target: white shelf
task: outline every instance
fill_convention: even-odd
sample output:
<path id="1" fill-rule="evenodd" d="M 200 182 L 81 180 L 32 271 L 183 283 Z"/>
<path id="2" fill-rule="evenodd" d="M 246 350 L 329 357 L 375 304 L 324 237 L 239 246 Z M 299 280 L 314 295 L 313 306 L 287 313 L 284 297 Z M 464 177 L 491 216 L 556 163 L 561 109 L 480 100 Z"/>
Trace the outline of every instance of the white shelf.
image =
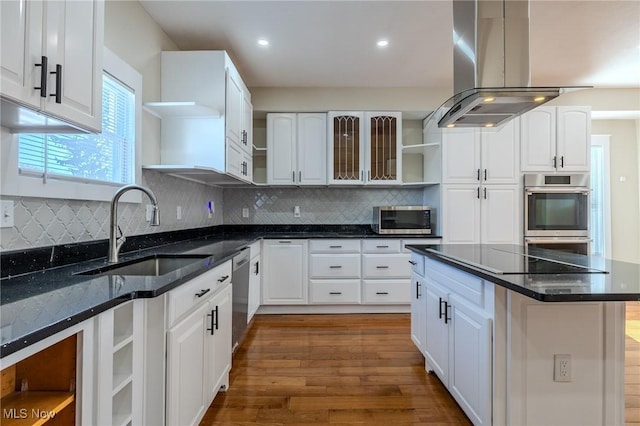
<path id="1" fill-rule="evenodd" d="M 206 117 L 217 118 L 221 116 L 219 111 L 210 107 L 193 102 L 189 101 L 185 102 L 148 102 L 144 104 L 144 109 L 159 118 L 178 117 Z"/>
<path id="2" fill-rule="evenodd" d="M 428 144 L 423 144 L 409 145 L 403 146 L 402 149 L 403 154 L 419 154 L 423 153 L 426 149 L 431 149 L 440 147 L 440 143 L 426 143 Z"/>
<path id="3" fill-rule="evenodd" d="M 121 349 L 128 344 L 133 341 L 133 337 L 134 336 L 130 335 L 128 336 L 124 336 L 120 337 L 118 342 L 114 345 L 113 350 L 114 353 L 118 352 Z"/>
<path id="4" fill-rule="evenodd" d="M 114 375 L 113 380 L 114 388 L 113 386 L 112 396 L 114 396 L 118 394 L 122 389 L 130 383 L 132 382 L 133 378 L 132 374 L 122 374 L 120 375 Z"/>
<path id="5" fill-rule="evenodd" d="M 438 185 L 442 182 L 403 182 L 402 186 L 415 186 L 422 187 L 427 186 Z"/>

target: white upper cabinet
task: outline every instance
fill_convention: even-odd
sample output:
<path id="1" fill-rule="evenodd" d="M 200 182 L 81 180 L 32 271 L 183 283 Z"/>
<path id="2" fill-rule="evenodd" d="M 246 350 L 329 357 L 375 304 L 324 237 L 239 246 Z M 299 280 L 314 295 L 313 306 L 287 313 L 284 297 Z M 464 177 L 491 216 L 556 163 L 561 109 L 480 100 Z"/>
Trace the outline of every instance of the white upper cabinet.
<path id="1" fill-rule="evenodd" d="M 468 183 L 505 184 L 518 183 L 520 175 L 518 164 L 519 145 L 518 138 L 518 120 L 512 120 L 498 129 L 447 129 L 443 131 L 442 139 L 443 161 L 443 183 Z"/>
<path id="2" fill-rule="evenodd" d="M 402 118 L 400 112 L 366 112 L 365 117 L 366 126 L 365 143 L 366 149 L 365 154 L 366 184 L 400 184 L 402 180 Z"/>
<path id="3" fill-rule="evenodd" d="M 371 184 L 392 185 L 401 183 L 402 179 L 401 161 L 402 157 L 402 127 L 401 112 L 342 112 L 330 111 L 328 115 L 329 151 L 329 184 Z"/>
<path id="4" fill-rule="evenodd" d="M 590 168 L 590 152 L 591 120 L 589 107 L 546 107 L 537 108 L 521 116 L 521 171 L 526 172 L 588 172 Z"/>
<path id="5" fill-rule="evenodd" d="M 251 97 L 238 72 L 225 51 L 177 51 L 173 52 L 162 52 L 162 101 L 146 104 L 148 108 L 162 118 L 161 153 L 161 162 L 163 166 L 149 167 L 181 174 L 181 167 L 211 170 L 250 183 L 252 179 L 252 112 Z M 230 182 L 221 175 L 220 182 Z M 215 182 L 214 177 L 209 180 Z"/>
<path id="6" fill-rule="evenodd" d="M 334 112 L 330 111 L 328 114 L 329 170 L 329 184 L 337 185 L 344 184 L 360 184 L 364 183 L 364 116 L 363 112 Z"/>
<path id="7" fill-rule="evenodd" d="M 326 185 L 326 113 L 276 113 L 267 115 L 267 185 Z"/>
<path id="8" fill-rule="evenodd" d="M 0 2 L 1 12 L 1 37 L 2 41 L 0 64 L 3 110 L 2 125 L 18 131 L 26 131 L 53 126 L 59 131 L 65 129 L 65 124 L 87 131 L 101 132 L 102 92 L 102 67 L 104 28 L 104 4 L 103 0 L 71 1 L 43 1 L 9 0 Z M 55 119 L 49 120 L 37 116 L 18 113 L 21 105 Z M 20 117 L 28 117 L 28 121 L 23 121 Z"/>

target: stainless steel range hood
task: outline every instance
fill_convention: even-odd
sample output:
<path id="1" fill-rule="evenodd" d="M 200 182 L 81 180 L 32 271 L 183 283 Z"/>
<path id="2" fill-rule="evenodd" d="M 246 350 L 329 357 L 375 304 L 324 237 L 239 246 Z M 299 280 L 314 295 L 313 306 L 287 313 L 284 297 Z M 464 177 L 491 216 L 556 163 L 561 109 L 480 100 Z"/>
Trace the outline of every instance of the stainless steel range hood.
<path id="1" fill-rule="evenodd" d="M 497 0 L 453 0 L 454 88 L 455 95 L 442 105 L 438 123 L 438 127 L 495 127 L 558 96 L 563 90 L 559 87 L 530 87 L 529 40 L 529 1 Z"/>

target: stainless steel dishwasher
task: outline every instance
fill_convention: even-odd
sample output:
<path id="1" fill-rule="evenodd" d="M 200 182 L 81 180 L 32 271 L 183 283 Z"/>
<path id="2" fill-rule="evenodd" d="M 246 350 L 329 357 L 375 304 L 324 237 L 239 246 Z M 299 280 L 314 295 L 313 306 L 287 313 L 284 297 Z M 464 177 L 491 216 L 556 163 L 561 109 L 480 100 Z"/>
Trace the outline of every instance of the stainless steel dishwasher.
<path id="1" fill-rule="evenodd" d="M 232 283 L 232 346 L 233 352 L 242 341 L 247 328 L 248 308 L 248 295 L 250 271 L 250 250 L 246 248 L 233 258 Z"/>

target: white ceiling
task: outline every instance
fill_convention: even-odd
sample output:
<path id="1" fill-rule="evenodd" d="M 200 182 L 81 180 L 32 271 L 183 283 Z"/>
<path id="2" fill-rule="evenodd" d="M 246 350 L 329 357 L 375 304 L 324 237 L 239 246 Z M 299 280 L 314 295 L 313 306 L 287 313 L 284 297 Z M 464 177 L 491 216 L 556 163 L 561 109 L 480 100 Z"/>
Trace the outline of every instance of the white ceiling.
<path id="1" fill-rule="evenodd" d="M 402 1 L 182 1 L 140 0 L 143 6 L 181 50 L 227 50 L 249 87 L 415 87 L 452 89 L 452 23 L 451 0 Z M 640 87 L 640 0 L 570 1 L 531 0 L 531 85 L 588 85 L 598 87 Z M 388 38 L 389 46 L 381 50 L 375 43 L 381 38 Z M 263 36 L 272 43 L 267 47 L 257 46 L 257 40 Z"/>

